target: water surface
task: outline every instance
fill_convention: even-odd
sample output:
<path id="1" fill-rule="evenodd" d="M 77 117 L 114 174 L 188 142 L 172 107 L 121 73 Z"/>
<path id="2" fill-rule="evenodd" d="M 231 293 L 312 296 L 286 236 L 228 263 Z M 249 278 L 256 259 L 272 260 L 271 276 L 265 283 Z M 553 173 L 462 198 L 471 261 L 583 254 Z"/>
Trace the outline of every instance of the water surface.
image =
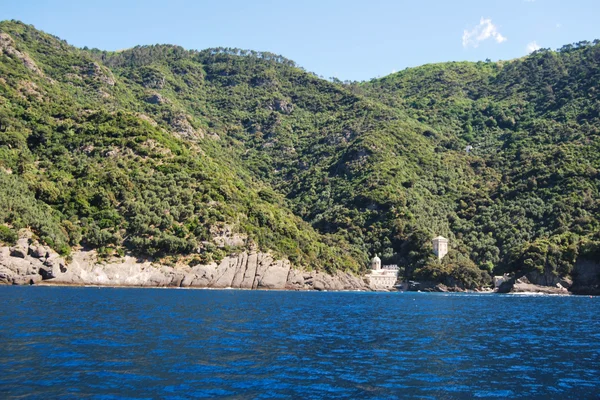
<path id="1" fill-rule="evenodd" d="M 0 398 L 170 398 L 416 398 L 420 399 L 485 398 L 598 399 L 600 391 L 600 297 L 587 297 L 397 293 L 344 293 L 190 290 L 42 287 L 0 287 Z"/>

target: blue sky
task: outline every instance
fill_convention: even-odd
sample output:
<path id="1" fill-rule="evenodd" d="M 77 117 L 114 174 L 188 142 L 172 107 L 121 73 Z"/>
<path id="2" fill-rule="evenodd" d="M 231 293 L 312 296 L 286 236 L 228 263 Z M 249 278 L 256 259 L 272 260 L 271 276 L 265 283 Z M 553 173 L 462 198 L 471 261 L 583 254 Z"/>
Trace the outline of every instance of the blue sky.
<path id="1" fill-rule="evenodd" d="M 464 60 L 509 59 L 523 56 L 535 47 L 556 48 L 569 43 L 600 38 L 600 0 L 415 0 L 409 1 L 375 0 L 365 1 L 309 0 L 303 1 L 199 0 L 195 1 L 117 0 L 88 1 L 56 0 L 0 0 L 0 20 L 17 19 L 60 37 L 79 47 L 87 46 L 110 50 L 124 49 L 140 44 L 170 43 L 193 49 L 223 46 L 268 51 L 290 58 L 308 70 L 328 78 L 334 76 L 340 79 L 365 80 L 410 67 L 435 62 Z"/>

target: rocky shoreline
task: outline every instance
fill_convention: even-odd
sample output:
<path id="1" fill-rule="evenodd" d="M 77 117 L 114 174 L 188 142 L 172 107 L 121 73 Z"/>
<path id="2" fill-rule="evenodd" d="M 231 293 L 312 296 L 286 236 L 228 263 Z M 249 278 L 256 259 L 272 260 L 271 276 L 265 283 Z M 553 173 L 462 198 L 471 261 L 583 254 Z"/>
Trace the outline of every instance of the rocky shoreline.
<path id="1" fill-rule="evenodd" d="M 270 254 L 259 252 L 245 252 L 225 257 L 221 262 L 195 266 L 183 265 L 168 266 L 128 255 L 124 257 L 107 261 L 99 261 L 97 254 L 94 250 L 79 250 L 74 252 L 69 263 L 50 248 L 28 238 L 20 238 L 14 247 L 0 247 L 0 283 L 20 285 L 34 284 L 90 286 L 212 288 L 267 289 L 292 290 L 372 290 L 362 278 L 346 272 L 338 272 L 334 274 L 296 269 L 286 260 L 274 260 Z"/>
<path id="2" fill-rule="evenodd" d="M 25 285 L 37 284 L 71 286 L 146 287 L 186 288 L 270 290 L 363 291 L 373 291 L 378 289 L 369 286 L 363 278 L 346 272 L 327 273 L 294 268 L 288 260 L 275 260 L 270 254 L 261 252 L 244 252 L 226 257 L 218 263 L 191 266 L 187 265 L 168 266 L 128 255 L 107 261 L 100 261 L 95 250 L 76 250 L 69 263 L 51 249 L 28 237 L 21 237 L 13 247 L 0 246 L 0 284 Z M 586 261 L 577 264 L 574 281 L 537 273 L 519 277 L 507 277 L 494 291 L 490 288 L 479 288 L 470 292 L 489 293 L 524 293 L 600 295 L 600 267 L 597 263 Z M 435 282 L 410 282 L 401 285 L 400 290 L 431 292 L 467 292 L 458 286 L 448 286 Z"/>

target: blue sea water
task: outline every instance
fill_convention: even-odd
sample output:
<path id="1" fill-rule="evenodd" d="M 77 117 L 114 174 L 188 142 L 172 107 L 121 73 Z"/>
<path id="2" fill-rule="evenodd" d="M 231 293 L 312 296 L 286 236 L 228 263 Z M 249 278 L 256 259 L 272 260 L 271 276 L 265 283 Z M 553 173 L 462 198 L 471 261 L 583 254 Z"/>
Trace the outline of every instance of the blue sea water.
<path id="1" fill-rule="evenodd" d="M 600 298 L 583 297 L 401 293 L 362 293 L 202 290 L 41 287 L 0 287 L 0 398 L 186 399 L 191 398 L 380 398 L 450 399 L 459 398 L 490 398 L 589 399 L 600 398 Z"/>

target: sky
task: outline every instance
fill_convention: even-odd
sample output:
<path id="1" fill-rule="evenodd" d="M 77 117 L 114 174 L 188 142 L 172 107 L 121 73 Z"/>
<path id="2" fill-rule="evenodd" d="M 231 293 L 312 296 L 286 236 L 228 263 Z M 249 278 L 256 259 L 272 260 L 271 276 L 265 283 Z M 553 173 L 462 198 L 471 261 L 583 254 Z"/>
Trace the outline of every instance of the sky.
<path id="1" fill-rule="evenodd" d="M 276 53 L 293 60 L 305 69 L 326 78 L 335 77 L 342 80 L 368 80 L 407 68 L 435 62 L 454 61 L 505 60 L 521 57 L 538 48 L 558 48 L 565 44 L 588 40 L 600 39 L 600 0 L 368 0 L 321 0 L 285 1 L 247 0 L 143 0 L 106 0 L 98 1 L 76 0 L 0 0 L 0 20 L 16 19 L 59 37 L 76 46 L 115 51 L 145 44 L 168 43 L 199 50 L 212 47 L 234 47 Z"/>

